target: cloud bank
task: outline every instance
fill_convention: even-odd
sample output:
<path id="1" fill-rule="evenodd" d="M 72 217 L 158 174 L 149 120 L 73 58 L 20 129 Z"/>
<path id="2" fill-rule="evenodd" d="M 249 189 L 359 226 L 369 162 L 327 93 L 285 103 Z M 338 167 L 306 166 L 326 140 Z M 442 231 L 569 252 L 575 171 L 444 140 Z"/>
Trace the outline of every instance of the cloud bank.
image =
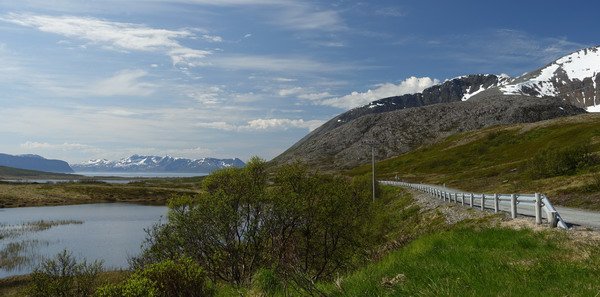
<path id="1" fill-rule="evenodd" d="M 370 89 L 365 92 L 357 92 L 355 91 L 350 94 L 340 97 L 332 98 L 323 100 L 319 104 L 345 109 L 350 109 L 368 104 L 373 101 L 384 98 L 421 92 L 427 88 L 440 83 L 439 80 L 426 77 L 417 78 L 413 76 L 406 79 L 398 84 L 388 83 L 377 85 L 377 88 L 372 90 Z"/>
<path id="2" fill-rule="evenodd" d="M 26 27 L 34 28 L 40 31 L 83 40 L 115 50 L 153 52 L 163 53 L 170 57 L 174 65 L 193 66 L 203 65 L 201 59 L 212 53 L 209 51 L 195 49 L 183 46 L 178 40 L 185 38 L 192 38 L 196 36 L 189 30 L 182 29 L 178 30 L 159 29 L 137 24 L 109 21 L 91 17 L 62 16 L 39 15 L 24 13 L 8 13 L 0 18 L 0 20 Z M 201 37 L 212 42 L 218 42 L 223 41 L 221 37 L 206 34 Z"/>

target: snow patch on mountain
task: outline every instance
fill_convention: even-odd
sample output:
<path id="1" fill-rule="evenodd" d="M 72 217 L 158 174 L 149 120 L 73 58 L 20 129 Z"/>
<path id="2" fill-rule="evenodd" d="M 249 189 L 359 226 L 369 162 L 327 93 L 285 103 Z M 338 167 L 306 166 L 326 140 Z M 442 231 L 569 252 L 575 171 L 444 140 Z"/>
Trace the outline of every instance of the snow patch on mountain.
<path id="1" fill-rule="evenodd" d="M 499 89 L 506 95 L 526 95 L 539 97 L 548 96 L 555 96 L 567 98 L 586 107 L 596 105 L 597 93 L 599 92 L 597 82 L 600 77 L 600 47 L 593 47 L 580 50 L 564 57 L 560 58 L 547 66 L 537 71 L 522 76 L 516 79 L 514 83 L 508 84 Z"/>
<path id="2" fill-rule="evenodd" d="M 99 159 L 91 160 L 78 164 L 71 165 L 74 170 L 80 172 L 170 172 L 209 173 L 218 169 L 232 167 L 241 167 L 245 166 L 244 162 L 237 158 L 233 159 L 227 159 L 205 158 L 195 159 L 175 158 L 167 155 L 163 157 L 157 156 L 148 156 L 135 155 L 116 161 L 111 161 L 104 159 Z"/>

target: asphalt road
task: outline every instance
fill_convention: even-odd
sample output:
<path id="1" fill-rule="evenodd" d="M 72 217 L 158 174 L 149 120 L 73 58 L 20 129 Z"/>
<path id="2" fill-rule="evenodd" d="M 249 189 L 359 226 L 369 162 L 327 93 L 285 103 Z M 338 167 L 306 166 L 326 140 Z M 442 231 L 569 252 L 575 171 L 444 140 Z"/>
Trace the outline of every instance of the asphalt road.
<path id="1" fill-rule="evenodd" d="M 600 212 L 557 206 L 554 206 L 562 218 L 570 227 L 575 226 L 581 226 L 590 227 L 596 229 L 600 229 Z M 523 203 L 518 205 L 518 215 L 535 216 L 533 204 L 527 204 Z M 442 186 L 423 184 L 420 185 L 433 187 L 442 191 L 457 193 L 469 193 L 467 192 Z M 499 206 L 501 210 L 510 212 L 510 203 L 508 202 L 500 201 Z M 485 207 L 489 209 L 493 209 L 493 201 L 490 200 L 486 200 Z M 475 200 L 474 203 L 476 207 L 479 206 L 479 201 Z M 543 218 L 546 218 L 546 213 L 542 211 Z M 550 202 L 552 202 L 551 196 L 549 198 Z M 470 207 L 466 205 L 465 207 Z"/>

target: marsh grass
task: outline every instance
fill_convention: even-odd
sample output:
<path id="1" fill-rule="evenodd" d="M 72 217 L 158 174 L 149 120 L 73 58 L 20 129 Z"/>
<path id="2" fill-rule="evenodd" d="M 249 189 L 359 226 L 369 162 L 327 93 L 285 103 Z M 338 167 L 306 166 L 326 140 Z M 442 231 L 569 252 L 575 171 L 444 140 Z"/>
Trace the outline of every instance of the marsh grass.
<path id="1" fill-rule="evenodd" d="M 83 224 L 83 221 L 79 220 L 37 220 L 39 221 L 26 222 L 16 225 L 4 225 L 0 224 L 0 239 L 10 238 L 14 238 L 33 232 L 37 232 L 49 229 L 56 226 L 62 225 L 79 224 Z"/>
<path id="2" fill-rule="evenodd" d="M 11 271 L 24 268 L 42 259 L 37 252 L 38 249 L 44 246 L 48 246 L 50 242 L 37 240 L 24 240 L 20 241 L 7 243 L 0 251 L 0 269 Z"/>
<path id="3" fill-rule="evenodd" d="M 46 230 L 59 225 L 83 224 L 83 221 L 75 220 L 39 220 L 37 221 L 27 222 L 17 225 L 0 225 L 0 269 L 11 271 L 23 268 L 40 261 L 41 257 L 37 251 L 44 246 L 48 246 L 49 242 L 45 241 L 26 239 L 18 241 L 13 241 L 4 243 L 3 240 L 13 240 L 25 235 Z"/>

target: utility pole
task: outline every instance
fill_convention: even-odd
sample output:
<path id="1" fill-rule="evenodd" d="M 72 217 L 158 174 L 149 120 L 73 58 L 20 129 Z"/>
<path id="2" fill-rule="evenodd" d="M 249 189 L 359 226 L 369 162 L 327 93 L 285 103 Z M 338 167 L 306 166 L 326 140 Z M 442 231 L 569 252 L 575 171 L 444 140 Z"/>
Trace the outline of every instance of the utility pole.
<path id="1" fill-rule="evenodd" d="M 373 202 L 375 202 L 376 196 L 376 189 L 375 170 L 375 153 L 374 146 L 372 143 L 371 147 L 372 157 L 372 186 Z"/>

